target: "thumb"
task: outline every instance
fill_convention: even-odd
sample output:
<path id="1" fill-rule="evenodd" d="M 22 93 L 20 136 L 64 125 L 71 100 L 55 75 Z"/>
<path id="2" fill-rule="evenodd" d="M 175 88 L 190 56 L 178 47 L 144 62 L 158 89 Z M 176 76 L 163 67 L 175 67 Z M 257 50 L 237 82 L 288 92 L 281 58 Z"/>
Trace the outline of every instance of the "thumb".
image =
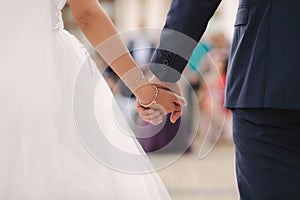
<path id="1" fill-rule="evenodd" d="M 171 113 L 170 120 L 172 123 L 176 123 L 176 122 L 182 115 L 182 107 L 180 105 L 176 105 L 175 110 Z"/>

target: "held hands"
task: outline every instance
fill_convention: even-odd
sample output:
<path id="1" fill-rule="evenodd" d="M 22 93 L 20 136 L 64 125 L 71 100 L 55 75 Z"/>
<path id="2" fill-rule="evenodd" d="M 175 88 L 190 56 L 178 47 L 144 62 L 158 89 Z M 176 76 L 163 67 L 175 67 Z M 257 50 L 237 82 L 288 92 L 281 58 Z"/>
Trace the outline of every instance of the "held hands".
<path id="1" fill-rule="evenodd" d="M 163 120 L 163 116 L 168 114 L 171 113 L 170 122 L 174 123 L 181 117 L 182 113 L 182 106 L 186 106 L 186 102 L 184 98 L 182 97 L 181 96 L 181 92 L 178 83 L 164 83 L 160 81 L 154 76 L 150 79 L 150 80 L 154 86 L 156 86 L 159 90 L 156 100 L 156 103 L 152 105 L 149 107 L 143 107 L 138 101 L 137 104 L 137 109 L 139 113 L 140 116 L 143 120 L 155 125 L 161 124 Z"/>

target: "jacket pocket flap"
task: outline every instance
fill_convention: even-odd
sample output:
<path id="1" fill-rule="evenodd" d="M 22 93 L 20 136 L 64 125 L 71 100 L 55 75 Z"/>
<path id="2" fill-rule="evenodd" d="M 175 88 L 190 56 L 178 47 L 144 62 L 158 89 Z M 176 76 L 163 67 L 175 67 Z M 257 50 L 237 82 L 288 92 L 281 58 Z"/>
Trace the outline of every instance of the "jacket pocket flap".
<path id="1" fill-rule="evenodd" d="M 241 6 L 238 8 L 235 24 L 234 26 L 239 26 L 246 25 L 248 21 L 248 14 L 249 10 L 248 6 Z"/>

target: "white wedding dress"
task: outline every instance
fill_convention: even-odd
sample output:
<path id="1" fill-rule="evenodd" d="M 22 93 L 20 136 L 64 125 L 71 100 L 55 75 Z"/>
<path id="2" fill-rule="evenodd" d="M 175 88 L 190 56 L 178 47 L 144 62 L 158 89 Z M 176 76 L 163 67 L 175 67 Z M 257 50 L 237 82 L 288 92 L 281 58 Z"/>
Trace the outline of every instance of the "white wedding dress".
<path id="1" fill-rule="evenodd" d="M 1 26 L 0 69 L 0 200 L 151 200 L 167 200 L 171 198 L 157 175 L 153 170 L 148 159 L 135 139 L 131 137 L 131 132 L 118 110 L 115 106 L 113 96 L 103 78 L 96 70 L 86 51 L 76 38 L 63 29 L 63 24 L 60 11 L 65 4 L 65 0 L 13 0 L 5 1 L 1 0 L 0 17 Z M 93 136 L 89 118 L 85 118 L 85 106 L 93 108 L 100 131 L 108 142 L 98 141 Z M 94 81 L 96 75 L 99 79 L 95 94 L 95 105 L 87 105 L 85 89 L 89 90 L 89 83 Z M 149 173 L 141 172 L 153 171 Z"/>

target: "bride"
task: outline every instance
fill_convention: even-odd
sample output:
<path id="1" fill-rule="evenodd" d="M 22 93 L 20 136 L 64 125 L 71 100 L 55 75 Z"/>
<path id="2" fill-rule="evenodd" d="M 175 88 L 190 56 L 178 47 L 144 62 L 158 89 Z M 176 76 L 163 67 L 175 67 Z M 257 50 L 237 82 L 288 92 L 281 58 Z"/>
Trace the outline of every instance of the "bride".
<path id="1" fill-rule="evenodd" d="M 63 29 L 63 24 L 60 11 L 65 4 L 64 0 L 10 0 L 1 2 L 0 14 L 1 26 L 0 30 L 1 38 L 0 54 L 1 58 L 0 79 L 0 200 L 98 200 L 102 199 L 127 200 L 164 200 L 171 199 L 156 173 L 133 174 L 110 168 L 96 159 L 82 141 L 80 135 L 89 134 L 85 132 L 78 133 L 73 107 L 74 86 L 84 62 L 88 59 L 89 55 L 76 38 Z M 144 78 L 118 36 L 107 45 L 100 45 L 116 34 L 115 28 L 100 6 L 97 0 L 68 0 L 74 17 L 86 36 L 100 54 L 124 81 L 138 99 L 140 103 L 146 107 L 163 108 L 164 112 L 178 114 L 183 100 L 169 91 L 152 85 Z M 130 137 L 124 137 L 124 133 L 114 125 L 112 109 L 108 109 L 113 101 L 113 97 L 102 76 L 99 76 L 100 83 L 95 95 L 97 100 L 95 104 L 95 112 L 98 117 L 98 124 L 106 135 L 114 134 L 110 141 L 117 144 L 122 144 L 125 149 L 136 154 L 145 155 L 136 141 Z M 146 155 L 141 159 L 128 159 L 111 156 L 107 149 L 101 148 L 104 154 L 112 160 L 129 163 L 137 169 L 144 164 L 150 166 Z M 117 52 L 122 56 L 116 57 Z"/>

